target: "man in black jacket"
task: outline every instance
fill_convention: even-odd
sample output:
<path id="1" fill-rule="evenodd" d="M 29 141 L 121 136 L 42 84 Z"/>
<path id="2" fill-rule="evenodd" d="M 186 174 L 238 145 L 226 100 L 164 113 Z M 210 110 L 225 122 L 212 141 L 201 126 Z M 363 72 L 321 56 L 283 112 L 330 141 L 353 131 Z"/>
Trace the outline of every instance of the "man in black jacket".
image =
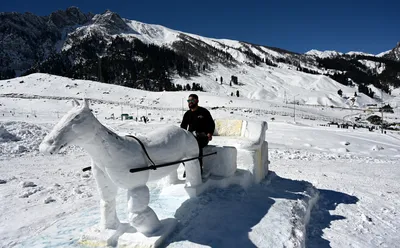
<path id="1" fill-rule="evenodd" d="M 212 140 L 212 136 L 215 128 L 215 124 L 213 119 L 209 111 L 202 107 L 198 106 L 199 100 L 197 94 L 190 94 L 187 101 L 188 103 L 189 110 L 184 114 L 183 119 L 181 123 L 181 128 L 186 129 L 194 134 L 199 145 L 200 154 L 199 152 L 199 159 L 201 170 L 202 172 L 202 160 L 201 156 L 203 155 L 203 149 L 208 143 L 208 142 Z"/>

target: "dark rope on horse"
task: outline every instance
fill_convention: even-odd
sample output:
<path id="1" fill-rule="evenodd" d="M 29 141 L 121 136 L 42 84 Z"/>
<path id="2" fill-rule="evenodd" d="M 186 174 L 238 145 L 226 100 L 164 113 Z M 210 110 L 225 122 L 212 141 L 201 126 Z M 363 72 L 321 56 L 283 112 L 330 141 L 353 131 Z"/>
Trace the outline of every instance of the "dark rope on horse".
<path id="1" fill-rule="evenodd" d="M 150 157 L 143 143 L 136 137 L 132 135 L 125 135 L 128 137 L 133 138 L 138 141 L 138 142 L 141 146 L 144 152 L 148 159 L 151 163 L 151 165 L 147 167 L 145 167 L 130 169 L 130 172 L 133 173 L 148 170 L 153 169 L 151 170 L 156 170 L 157 168 L 169 166 L 179 163 L 182 163 L 193 160 L 212 155 L 217 154 L 217 152 L 210 153 L 208 154 L 204 154 L 204 155 L 191 158 L 177 161 L 165 163 L 158 165 L 156 165 Z M 82 169 L 83 173 L 84 172 L 92 169 L 91 168 L 90 166 Z"/>
<path id="2" fill-rule="evenodd" d="M 148 170 L 156 170 L 157 168 L 169 166 L 180 163 L 182 163 L 193 160 L 208 156 L 217 154 L 217 152 L 212 152 L 212 153 L 201 155 L 203 156 L 199 156 L 182 160 L 170 162 L 165 163 L 157 165 L 153 165 L 146 167 L 136 168 L 128 170 L 132 173 Z"/>
<path id="3" fill-rule="evenodd" d="M 136 139 L 138 141 L 146 155 L 149 160 L 152 164 L 152 166 L 155 166 L 155 164 L 151 158 L 150 157 L 143 143 L 136 137 L 132 135 L 126 135 L 126 137 L 130 137 Z"/>

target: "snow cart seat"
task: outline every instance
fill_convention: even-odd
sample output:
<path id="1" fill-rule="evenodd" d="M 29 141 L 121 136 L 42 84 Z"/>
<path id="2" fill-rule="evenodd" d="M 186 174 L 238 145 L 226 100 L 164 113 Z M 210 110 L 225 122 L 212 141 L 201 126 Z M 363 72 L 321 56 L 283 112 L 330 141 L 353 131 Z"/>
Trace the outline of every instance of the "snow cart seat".
<path id="1" fill-rule="evenodd" d="M 249 171 L 251 173 L 253 183 L 259 183 L 268 173 L 268 167 L 269 163 L 268 156 L 268 144 L 265 140 L 265 133 L 267 129 L 267 123 L 264 121 L 260 121 L 233 119 L 214 119 L 216 125 L 213 138 L 209 145 L 204 148 L 204 153 L 208 153 L 214 151 L 218 152 L 217 156 L 206 158 L 204 158 L 204 170 L 211 170 L 211 174 L 228 177 L 235 173 L 236 168 Z M 232 156 L 236 156 L 236 158 L 232 158 Z"/>

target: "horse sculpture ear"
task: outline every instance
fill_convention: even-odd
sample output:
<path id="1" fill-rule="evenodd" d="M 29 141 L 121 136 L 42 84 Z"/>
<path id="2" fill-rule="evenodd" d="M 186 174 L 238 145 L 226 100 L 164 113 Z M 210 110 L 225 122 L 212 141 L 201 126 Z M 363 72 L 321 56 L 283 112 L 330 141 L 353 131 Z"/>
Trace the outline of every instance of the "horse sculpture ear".
<path id="1" fill-rule="evenodd" d="M 85 108 L 89 108 L 89 100 L 84 98 L 84 106 Z"/>
<path id="2" fill-rule="evenodd" d="M 73 99 L 72 102 L 73 107 L 80 106 L 79 102 L 75 99 Z"/>

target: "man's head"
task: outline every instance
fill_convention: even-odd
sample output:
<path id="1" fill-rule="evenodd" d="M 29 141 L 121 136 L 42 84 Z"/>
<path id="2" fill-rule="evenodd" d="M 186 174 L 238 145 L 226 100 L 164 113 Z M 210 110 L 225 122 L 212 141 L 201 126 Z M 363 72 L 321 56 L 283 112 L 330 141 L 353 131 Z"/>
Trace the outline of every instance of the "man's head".
<path id="1" fill-rule="evenodd" d="M 198 101 L 198 96 L 195 94 L 190 94 L 187 101 L 188 103 L 188 107 L 192 110 L 196 109 L 198 105 L 199 99 Z"/>

